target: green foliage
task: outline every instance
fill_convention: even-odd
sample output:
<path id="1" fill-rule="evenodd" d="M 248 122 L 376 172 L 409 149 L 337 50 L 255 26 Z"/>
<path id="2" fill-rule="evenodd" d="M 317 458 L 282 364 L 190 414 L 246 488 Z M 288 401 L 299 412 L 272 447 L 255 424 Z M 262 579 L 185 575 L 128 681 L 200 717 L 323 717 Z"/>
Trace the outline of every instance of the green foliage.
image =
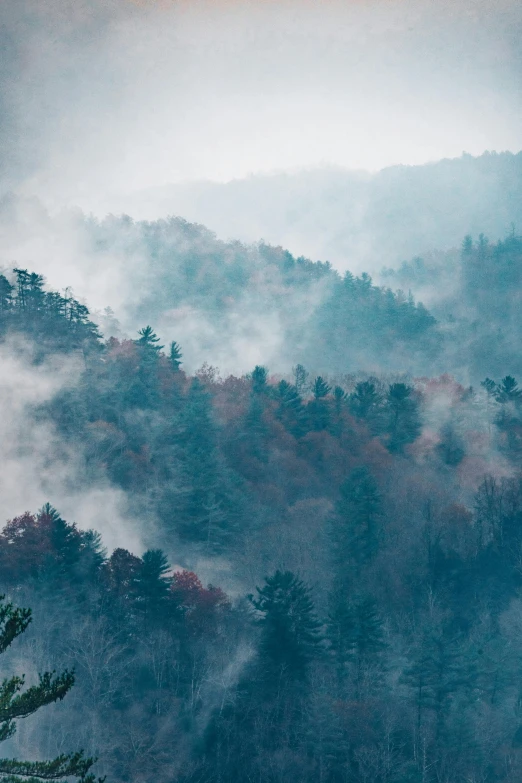
<path id="1" fill-rule="evenodd" d="M 302 399 L 298 391 L 297 386 L 291 384 L 284 380 L 280 380 L 277 389 L 278 394 L 277 399 L 278 403 L 277 414 L 278 419 L 282 422 L 286 429 L 296 437 L 302 434 L 305 430 L 304 411 L 302 404 Z"/>
<path id="2" fill-rule="evenodd" d="M 518 388 L 518 384 L 514 378 L 510 376 L 506 376 L 497 387 L 496 396 L 497 401 L 502 403 L 519 401 L 522 396 L 522 390 Z"/>
<path id="3" fill-rule="evenodd" d="M 160 340 L 153 330 L 151 326 L 147 325 L 138 331 L 139 338 L 136 342 L 139 347 L 145 349 L 145 350 L 159 353 L 163 348 L 165 346 L 158 345 Z"/>
<path id="4" fill-rule="evenodd" d="M 362 568 L 372 560 L 378 550 L 380 531 L 379 526 L 382 515 L 380 496 L 374 479 L 366 467 L 361 467 L 355 469 L 341 486 L 339 499 L 335 508 L 335 514 L 331 522 L 331 537 L 333 549 L 333 558 L 336 577 L 339 583 L 347 589 L 354 577 L 360 574 Z"/>
<path id="5" fill-rule="evenodd" d="M 389 436 L 388 447 L 392 452 L 401 452 L 407 444 L 412 442 L 420 435 L 421 425 L 418 404 L 415 398 L 413 388 L 403 383 L 395 383 L 390 385 L 386 400 L 387 404 L 386 419 L 386 430 Z"/>
<path id="6" fill-rule="evenodd" d="M 257 365 L 254 369 L 251 374 L 252 386 L 252 390 L 256 393 L 261 393 L 265 391 L 267 387 L 268 373 L 267 368 L 262 366 Z"/>
<path id="7" fill-rule="evenodd" d="M 411 661 L 402 674 L 402 680 L 412 690 L 415 701 L 417 725 L 420 731 L 427 710 L 433 712 L 436 719 L 436 731 L 439 736 L 444 730 L 447 722 L 452 700 L 457 692 L 471 686 L 473 682 L 472 673 L 467 667 L 467 662 L 462 650 L 460 639 L 449 631 L 440 627 L 433 627 L 426 630 L 417 643 Z"/>
<path id="8" fill-rule="evenodd" d="M 167 605 L 172 583 L 172 578 L 168 576 L 170 568 L 167 558 L 161 550 L 148 550 L 143 555 L 141 564 L 137 573 L 134 585 L 134 595 L 140 609 L 147 618 L 153 621 L 166 616 L 168 612 Z"/>
<path id="9" fill-rule="evenodd" d="M 68 289 L 63 296 L 55 292 L 49 292 L 44 289 L 44 278 L 36 273 L 17 268 L 12 271 L 16 279 L 13 285 L 5 275 L 0 275 L 0 335 L 5 336 L 9 330 L 14 330 L 37 339 L 38 348 L 37 359 L 41 358 L 50 351 L 63 351 L 68 352 L 80 349 L 87 353 L 99 350 L 99 333 L 97 327 L 89 319 L 89 309 L 72 297 Z"/>
<path id="10" fill-rule="evenodd" d="M 312 385 L 312 392 L 315 399 L 318 400 L 327 397 L 331 390 L 331 388 L 324 379 L 319 375 L 314 381 Z"/>
<path id="11" fill-rule="evenodd" d="M 316 616 L 310 589 L 291 572 L 276 571 L 274 575 L 265 579 L 266 584 L 261 588 L 257 588 L 257 597 L 251 597 L 252 606 L 260 613 L 261 638 L 260 645 L 261 663 L 270 682 L 275 684 L 279 676 L 292 679 L 302 679 L 306 677 L 309 664 L 319 653 L 321 639 L 320 632 L 321 625 Z"/>
<path id="12" fill-rule="evenodd" d="M 170 349 L 169 356 L 172 367 L 178 371 L 182 363 L 181 359 L 182 359 L 183 354 L 182 354 L 180 345 L 176 342 L 172 341 L 170 345 Z"/>
<path id="13" fill-rule="evenodd" d="M 10 678 L 4 678 L 0 686 L 0 742 L 12 737 L 16 730 L 16 719 L 25 718 L 35 713 L 42 707 L 62 700 L 72 687 L 75 680 L 72 672 L 66 671 L 57 675 L 53 672 L 40 673 L 38 683 L 24 690 L 25 680 L 24 676 L 14 676 Z M 47 780 L 67 780 L 73 777 L 79 779 L 80 783 L 95 783 L 95 778 L 89 771 L 96 760 L 84 757 L 83 751 L 69 754 L 63 754 L 50 761 L 27 762 L 10 759 L 0 759 L 0 774 L 4 780 L 14 783 L 21 783 L 24 779 L 36 782 Z M 1 595 L 0 600 L 0 652 L 4 652 L 20 634 L 25 631 L 31 619 L 31 610 L 15 608 L 11 603 L 5 603 Z"/>
<path id="14" fill-rule="evenodd" d="M 366 422 L 372 433 L 378 433 L 382 427 L 383 409 L 383 397 L 374 382 L 369 381 L 357 382 L 354 390 L 349 398 L 350 409 L 355 417 Z"/>
<path id="15" fill-rule="evenodd" d="M 319 279 L 330 306 L 314 310 L 314 348 L 310 354 L 303 332 L 300 350 L 309 363 L 330 375 L 314 377 L 312 385 L 302 364 L 295 367 L 293 376 L 274 382 L 263 365 L 247 376 L 222 378 L 207 365 L 193 378 L 180 371 L 180 346 L 173 344 L 165 354 L 152 327 L 142 328 L 136 340 L 109 340 L 92 352 L 67 332 L 63 350 L 84 349 L 85 367 L 56 399 L 30 414 L 50 431 L 62 436 L 83 465 L 82 482 L 110 484 L 125 492 L 134 514 L 154 524 L 146 539 L 165 550 L 174 564 L 200 562 L 205 569 L 223 570 L 234 591 L 233 601 L 214 585 L 205 587 L 191 570 L 173 573 L 162 549 L 150 549 L 141 557 L 119 548 L 108 558 L 100 544 L 99 535 L 66 522 L 51 505 L 11 520 L 0 534 L 0 577 L 11 594 L 30 596 L 45 610 L 37 646 L 44 657 L 66 657 L 80 674 L 70 729 L 81 733 L 87 747 L 100 748 L 106 768 L 120 780 L 228 783 L 235 780 L 403 783 L 406 780 L 487 780 L 492 783 L 515 783 L 522 769 L 516 750 L 520 720 L 522 481 L 520 480 L 521 393 L 512 374 L 483 383 L 484 393 L 475 394 L 447 376 L 389 383 L 405 374 L 346 374 L 344 360 L 372 362 L 394 347 L 428 352 L 435 325 L 412 297 L 375 286 L 367 275 L 340 278 L 331 270 L 281 255 L 275 265 L 281 280 L 304 287 Z M 36 334 L 38 324 L 62 324 L 73 306 L 69 296 L 47 294 L 42 278 L 20 270 L 13 287 L 0 279 L 0 321 L 3 329 Z M 6 703 L 22 715 L 65 692 L 70 680 L 48 675 L 26 691 L 22 680 L 6 680 Z M 7 648 L 31 618 L 13 609 L 0 610 L 0 648 Z M 483 238 L 464 255 L 487 267 L 493 260 L 503 266 L 507 249 L 496 250 Z M 213 258 L 217 280 L 226 274 L 231 299 L 249 273 L 231 258 L 226 272 Z M 242 586 L 256 583 L 261 569 L 273 574 L 245 608 Z M 4 776 L 24 777 L 25 766 L 6 761 Z M 205 285 L 203 259 L 195 258 L 194 286 Z M 67 770 L 68 758 L 53 762 L 56 775 Z M 509 478 L 483 476 L 491 465 Z M 274 262 L 274 248 L 264 248 L 260 255 Z M 370 327 L 378 335 L 364 353 Z M 6 714 L 2 738 L 12 731 Z M 226 305 L 216 303 L 216 324 Z"/>

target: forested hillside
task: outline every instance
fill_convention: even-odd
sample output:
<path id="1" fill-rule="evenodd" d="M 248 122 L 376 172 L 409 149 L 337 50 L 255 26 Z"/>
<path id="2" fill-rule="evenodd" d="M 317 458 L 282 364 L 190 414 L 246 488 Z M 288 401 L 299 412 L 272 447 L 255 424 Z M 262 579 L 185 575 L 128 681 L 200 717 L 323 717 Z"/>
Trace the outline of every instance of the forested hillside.
<path id="1" fill-rule="evenodd" d="M 116 252 L 129 261 L 127 275 L 140 283 L 140 302 L 127 304 L 126 323 L 138 324 L 153 317 L 164 335 L 182 335 L 194 368 L 193 353 L 204 361 L 210 354 L 218 367 L 246 370 L 246 356 L 253 364 L 271 359 L 279 372 L 301 362 L 317 373 L 404 372 L 414 375 L 451 372 L 462 382 L 477 384 L 490 371 L 502 376 L 511 372 L 522 373 L 522 363 L 517 352 L 519 285 L 519 271 L 522 267 L 522 241 L 514 227 L 504 239 L 488 239 L 482 234 L 460 240 L 458 249 L 411 260 L 395 270 L 386 267 L 377 285 L 368 274 L 340 273 L 328 264 L 290 255 L 288 251 L 262 243 L 255 246 L 221 242 L 205 228 L 176 218 L 149 223 L 120 218 L 86 224 L 89 254 L 102 256 Z M 385 244 L 382 259 L 390 259 Z"/>
<path id="2" fill-rule="evenodd" d="M 342 278 L 330 269 L 265 246 L 250 250 L 250 268 L 242 246 L 221 245 L 202 229 L 177 221 L 138 225 L 127 221 L 128 237 L 146 237 L 158 274 L 144 295 L 142 328 L 130 337 L 101 337 L 85 304 L 48 290 L 39 274 L 18 268 L 0 277 L 1 357 L 17 355 L 37 377 L 49 363 L 65 362 L 70 377 L 47 399 L 26 406 L 25 438 L 42 429 L 73 452 L 81 465 L 77 481 L 86 487 L 110 486 L 125 494 L 147 545 L 130 552 L 125 543 L 106 552 L 94 510 L 90 531 L 62 518 L 53 505 L 53 453 L 49 453 L 47 502 L 38 509 L 20 508 L 0 534 L 0 589 L 20 605 L 33 607 L 35 622 L 5 655 L 11 665 L 75 669 L 77 684 L 66 700 L 21 727 L 9 742 L 14 754 L 29 750 L 47 757 L 83 746 L 109 781 L 315 783 L 446 783 L 465 781 L 517 783 L 522 775 L 522 695 L 519 676 L 522 653 L 522 392 L 511 372 L 500 373 L 492 349 L 480 351 L 481 383 L 463 386 L 448 374 L 406 374 L 391 364 L 402 343 L 439 362 L 449 355 L 447 326 L 409 299 L 372 285 L 367 276 Z M 248 372 L 222 376 L 210 361 L 195 372 L 184 372 L 187 355 L 182 333 L 163 342 L 160 327 L 146 325 L 145 306 L 157 313 L 201 296 L 217 329 L 232 299 L 247 290 L 264 291 L 286 311 L 291 294 L 325 286 L 325 298 L 306 321 L 308 341 L 318 331 L 313 363 L 299 362 L 276 374 L 259 361 Z M 515 236 L 498 245 L 466 241 L 462 253 L 463 309 L 474 307 L 475 317 L 454 316 L 458 335 L 479 319 L 485 297 L 507 297 L 495 270 L 514 275 L 521 247 Z M 365 341 L 386 370 L 370 373 L 367 366 L 343 369 L 344 350 L 363 358 Z M 513 297 L 503 361 L 518 366 L 516 351 L 507 352 L 517 328 Z M 165 251 L 168 236 L 186 237 L 186 256 Z M 101 248 L 107 224 L 94 224 L 93 233 Z M 5 417 L 15 402 L 3 397 Z M 220 263 L 213 263 L 211 250 L 218 247 Z"/>
<path id="3" fill-rule="evenodd" d="M 465 234 L 477 235 L 481 232 L 493 237 L 504 236 L 512 223 L 519 220 L 522 207 L 522 154 L 487 152 L 477 158 L 465 153 L 460 157 L 417 166 L 393 166 L 374 173 L 329 168 L 251 177 L 222 184 L 206 182 L 172 185 L 124 196 L 109 208 L 150 219 L 160 214 L 181 214 L 188 219 L 208 225 L 222 238 L 235 237 L 251 243 L 262 236 L 268 242 L 289 248 L 292 252 L 329 260 L 342 270 L 375 271 L 380 268 L 383 252 L 392 266 L 415 255 L 456 246 Z"/>
<path id="4" fill-rule="evenodd" d="M 63 287 L 62 264 L 70 267 L 75 297 L 85 303 L 95 302 L 94 319 L 105 337 L 131 337 L 144 323 L 152 322 L 163 339 L 183 341 L 187 365 L 192 371 L 208 360 L 225 374 L 244 373 L 257 364 L 267 364 L 276 372 L 284 373 L 297 364 L 306 365 L 313 374 L 379 373 L 452 374 L 462 383 L 476 385 L 490 372 L 500 376 L 522 373 L 522 365 L 516 348 L 518 329 L 518 269 L 522 267 L 522 241 L 514 225 L 504 235 L 459 237 L 457 247 L 416 257 L 394 269 L 389 244 L 383 239 L 379 252 L 381 272 L 373 279 L 367 273 L 340 272 L 325 261 L 315 261 L 263 242 L 252 245 L 220 240 L 206 227 L 173 217 L 150 222 L 110 216 L 101 220 L 77 214 L 51 218 L 35 204 L 7 198 L 0 207 L 0 233 L 4 270 L 15 265 L 32 268 L 34 257 L 42 255 L 41 271 L 55 288 Z M 349 269 L 356 257 L 346 257 Z"/>
<path id="5" fill-rule="evenodd" d="M 513 226 L 510 234 L 500 241 L 492 241 L 481 233 L 477 238 L 465 237 L 459 252 L 429 255 L 425 258 L 418 257 L 403 265 L 397 270 L 384 270 L 382 278 L 387 285 L 405 287 L 415 293 L 427 296 L 431 312 L 441 325 L 451 328 L 453 347 L 447 342 L 445 361 L 450 367 L 467 367 L 471 378 L 478 378 L 485 372 L 504 373 L 508 371 L 520 373 L 522 369 L 518 346 L 522 325 L 520 306 L 522 278 L 522 238 Z"/>
<path id="6" fill-rule="evenodd" d="M 7 270 L 15 257 L 18 265 L 32 266 L 35 254 L 42 258 L 42 270 L 57 289 L 63 286 L 61 264 L 69 265 L 76 296 L 95 300 L 98 311 L 94 316 L 106 337 L 133 334 L 145 322 L 153 321 L 158 331 L 167 338 L 183 339 L 187 360 L 193 370 L 207 359 L 226 372 L 246 372 L 252 365 L 268 362 L 280 371 L 303 362 L 319 371 L 341 372 L 376 369 L 427 371 L 435 354 L 439 339 L 434 319 L 408 295 L 376 286 L 368 275 L 340 274 L 328 264 L 294 256 L 284 249 L 261 243 L 254 245 L 220 241 L 205 227 L 177 218 L 145 222 L 125 217 L 108 217 L 100 221 L 75 214 L 52 219 L 35 204 L 6 199 L 0 209 L 0 237 L 3 241 L 1 260 Z"/>

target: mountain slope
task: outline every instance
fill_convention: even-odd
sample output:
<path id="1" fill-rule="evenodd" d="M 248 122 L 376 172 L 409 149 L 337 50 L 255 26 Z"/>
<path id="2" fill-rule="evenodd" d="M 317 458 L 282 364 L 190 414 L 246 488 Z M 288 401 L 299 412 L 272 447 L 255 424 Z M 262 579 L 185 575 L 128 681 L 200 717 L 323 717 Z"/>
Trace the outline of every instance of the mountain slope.
<path id="1" fill-rule="evenodd" d="M 483 232 L 492 237 L 504 236 L 519 219 L 522 208 L 522 154 L 506 153 L 486 153 L 477 158 L 464 154 L 461 158 L 418 166 L 395 166 L 372 174 L 331 168 L 268 176 L 256 176 L 223 184 L 201 182 L 172 185 L 140 192 L 113 205 L 113 209 L 149 219 L 174 214 L 207 225 L 222 238 L 234 237 L 249 242 L 262 238 L 269 243 L 284 245 L 293 253 L 329 261 L 342 270 L 374 272 L 385 263 L 392 265 L 414 255 L 460 245 L 463 236 Z"/>

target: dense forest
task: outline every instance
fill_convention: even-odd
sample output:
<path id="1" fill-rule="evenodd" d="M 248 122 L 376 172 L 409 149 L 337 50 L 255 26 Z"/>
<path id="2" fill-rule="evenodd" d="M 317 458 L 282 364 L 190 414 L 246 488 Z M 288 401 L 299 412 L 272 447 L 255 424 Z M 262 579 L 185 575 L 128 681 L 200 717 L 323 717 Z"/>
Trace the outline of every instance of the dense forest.
<path id="1" fill-rule="evenodd" d="M 62 287 L 61 268 L 74 256 L 71 274 L 74 290 L 81 302 L 96 302 L 92 317 L 106 336 L 129 337 L 150 320 L 166 341 L 182 338 L 188 367 L 192 373 L 207 360 L 227 374 L 242 374 L 257 364 L 266 364 L 281 375 L 297 364 L 304 364 L 312 374 L 404 373 L 414 376 L 450 373 L 463 384 L 478 385 L 486 375 L 521 374 L 522 365 L 516 350 L 518 323 L 518 270 L 521 266 L 522 241 L 514 226 L 502 240 L 489 240 L 482 234 L 461 240 L 461 248 L 418 256 L 396 268 L 389 268 L 383 251 L 381 272 L 374 280 L 366 273 L 339 272 L 326 262 L 315 262 L 262 242 L 255 245 L 219 241 L 210 230 L 177 217 L 145 223 L 126 217 L 108 217 L 101 221 L 81 215 L 53 219 L 8 198 L 0 208 L 0 235 L 4 242 L 3 267 L 28 266 L 37 252 L 43 255 L 42 271 L 54 287 Z"/>
<path id="2" fill-rule="evenodd" d="M 374 285 L 368 276 L 344 275 L 264 244 L 253 248 L 219 242 L 204 229 L 175 219 L 149 224 L 114 218 L 88 228 L 101 253 L 119 226 L 121 243 L 148 242 L 157 271 L 136 312 L 143 324 L 131 337 L 108 332 L 70 292 L 49 291 L 41 274 L 17 267 L 0 276 L 0 355 L 19 357 L 36 376 L 60 357 L 70 376 L 47 400 L 35 400 L 25 409 L 27 438 L 42 427 L 78 456 L 80 485 L 117 487 L 140 522 L 143 549 L 130 551 L 125 542 L 108 552 L 94 514 L 90 529 L 62 516 L 51 494 L 39 508 L 20 508 L 0 532 L 0 589 L 14 605 L 33 609 L 33 623 L 2 652 L 11 671 L 65 671 L 67 694 L 3 738 L 14 756 L 45 759 L 84 750 L 89 767 L 109 781 L 184 783 L 317 783 L 515 783 L 522 778 L 522 390 L 518 385 L 518 270 L 522 244 L 516 234 L 498 243 L 466 238 L 458 255 L 461 291 L 434 315 L 407 295 Z M 183 332 L 163 342 L 145 316 L 188 303 L 206 309 L 218 332 L 231 301 L 247 292 L 265 293 L 288 314 L 287 328 L 304 359 L 275 374 L 260 361 L 244 373 L 223 375 L 208 362 L 190 373 Z M 465 354 L 479 381 L 463 384 L 446 372 L 415 371 Z M 317 285 L 325 289 L 319 304 L 292 323 L 291 296 L 302 303 Z M 165 251 L 174 236 L 176 252 Z"/>

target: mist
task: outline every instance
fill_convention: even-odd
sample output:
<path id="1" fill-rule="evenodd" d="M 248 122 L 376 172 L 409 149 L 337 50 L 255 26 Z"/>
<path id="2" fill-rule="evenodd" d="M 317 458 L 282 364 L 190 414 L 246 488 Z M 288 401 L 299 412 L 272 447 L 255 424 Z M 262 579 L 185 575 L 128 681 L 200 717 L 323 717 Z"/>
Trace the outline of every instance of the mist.
<path id="1" fill-rule="evenodd" d="M 54 204 L 76 205 L 100 213 L 135 190 L 174 182 L 200 180 L 226 181 L 256 173 L 332 164 L 351 169 L 374 171 L 393 164 L 417 164 L 489 149 L 519 151 L 520 57 L 518 45 L 521 16 L 518 4 L 504 0 L 493 7 L 482 0 L 432 5 L 422 0 L 406 2 L 303 3 L 113 2 L 65 3 L 52 0 L 44 5 L 25 1 L 4 6 L 3 23 L 2 143 L 5 172 L 4 185 Z"/>
<path id="2" fill-rule="evenodd" d="M 60 509 L 64 515 L 84 530 L 95 529 L 101 533 L 105 546 L 112 548 L 121 544 L 139 552 L 144 548 L 141 534 L 123 492 L 105 480 L 84 482 L 84 455 L 61 437 L 50 421 L 38 415 L 38 410 L 65 389 L 76 384 L 81 365 L 76 357 L 51 356 L 42 364 L 34 365 L 34 346 L 27 340 L 14 338 L 0 346 L 0 403 L 2 412 L 1 433 L 3 452 L 0 492 L 4 522 L 29 510 L 36 510 L 48 502 Z"/>
<path id="3" fill-rule="evenodd" d="M 0 758 L 0 778 L 104 783 L 457 783 L 518 783 L 522 778 L 521 607 L 522 573 L 522 240 L 521 5 L 511 0 L 53 0 L 8 0 L 0 10 L 0 523 L 0 740 L 15 759 Z"/>

